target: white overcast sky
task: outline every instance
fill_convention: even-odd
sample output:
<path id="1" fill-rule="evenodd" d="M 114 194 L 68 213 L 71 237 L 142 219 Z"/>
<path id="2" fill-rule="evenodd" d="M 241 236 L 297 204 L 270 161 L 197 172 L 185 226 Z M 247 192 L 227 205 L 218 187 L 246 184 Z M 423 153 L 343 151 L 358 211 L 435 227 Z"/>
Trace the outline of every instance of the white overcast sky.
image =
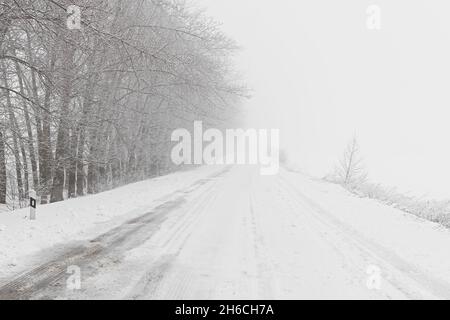
<path id="1" fill-rule="evenodd" d="M 253 97 L 247 104 L 255 126 L 281 128 L 282 144 L 304 169 L 316 175 L 323 175 L 330 171 L 352 135 L 357 134 L 371 179 L 416 194 L 426 194 L 438 198 L 450 198 L 450 0 L 393 0 L 376 1 L 354 0 L 198 0 L 199 6 L 206 9 L 206 13 L 222 23 L 224 31 L 244 48 L 237 58 L 238 67 L 254 90 Z M 381 8 L 381 31 L 369 31 L 366 26 L 366 8 L 373 3 Z"/>

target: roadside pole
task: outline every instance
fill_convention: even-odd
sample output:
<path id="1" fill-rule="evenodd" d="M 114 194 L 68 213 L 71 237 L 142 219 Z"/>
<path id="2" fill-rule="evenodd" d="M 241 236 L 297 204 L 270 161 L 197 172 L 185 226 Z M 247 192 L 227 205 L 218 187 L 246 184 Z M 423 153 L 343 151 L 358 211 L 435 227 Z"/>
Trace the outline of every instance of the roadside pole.
<path id="1" fill-rule="evenodd" d="M 30 220 L 35 220 L 36 218 L 36 210 L 37 200 L 36 193 L 34 190 L 30 190 L 29 194 L 30 200 Z"/>

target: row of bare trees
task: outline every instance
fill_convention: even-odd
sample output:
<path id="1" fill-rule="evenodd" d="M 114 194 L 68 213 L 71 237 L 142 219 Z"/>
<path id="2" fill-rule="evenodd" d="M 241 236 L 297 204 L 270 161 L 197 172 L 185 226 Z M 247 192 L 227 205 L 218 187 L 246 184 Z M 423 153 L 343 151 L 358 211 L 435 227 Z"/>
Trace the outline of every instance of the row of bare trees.
<path id="1" fill-rule="evenodd" d="M 229 64 L 229 57 L 236 48 L 232 41 L 222 34 L 216 25 L 198 12 L 191 10 L 183 3 L 170 0 L 74 0 L 3 0 L 0 4 L 0 204 L 15 206 L 22 204 L 30 189 L 36 189 L 43 203 L 60 201 L 66 198 L 97 192 L 171 170 L 170 153 L 170 132 L 176 128 L 190 126 L 195 119 L 219 127 L 233 120 L 237 112 L 236 107 L 244 91 L 237 83 Z M 69 29 L 67 7 L 75 4 L 81 12 L 80 28 Z"/>

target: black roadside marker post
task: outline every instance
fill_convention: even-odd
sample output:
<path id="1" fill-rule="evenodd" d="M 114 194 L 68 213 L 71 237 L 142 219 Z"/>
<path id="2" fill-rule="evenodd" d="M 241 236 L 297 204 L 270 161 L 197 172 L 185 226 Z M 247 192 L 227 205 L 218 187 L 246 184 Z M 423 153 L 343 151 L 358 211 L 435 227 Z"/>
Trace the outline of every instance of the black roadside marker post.
<path id="1" fill-rule="evenodd" d="M 33 190 L 32 189 L 29 193 L 30 201 L 30 220 L 35 220 L 36 218 L 36 209 L 37 201 L 36 192 Z"/>

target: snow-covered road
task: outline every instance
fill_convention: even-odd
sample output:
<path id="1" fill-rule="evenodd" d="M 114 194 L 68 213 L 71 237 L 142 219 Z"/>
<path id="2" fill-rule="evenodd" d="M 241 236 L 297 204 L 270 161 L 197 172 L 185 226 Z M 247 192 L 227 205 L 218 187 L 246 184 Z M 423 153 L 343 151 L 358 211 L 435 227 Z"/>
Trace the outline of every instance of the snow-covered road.
<path id="1" fill-rule="evenodd" d="M 441 227 L 370 200 L 353 197 L 339 187 L 310 179 L 301 174 L 282 170 L 278 176 L 260 176 L 258 168 L 241 166 L 206 174 L 192 184 L 166 196 L 162 202 L 151 209 L 90 240 L 67 244 L 62 252 L 47 261 L 42 261 L 26 272 L 0 288 L 0 298 L 117 299 L 360 299 L 421 299 L 425 298 L 450 299 L 450 232 Z M 78 265 L 81 271 L 81 290 L 68 290 L 66 284 L 67 266 Z"/>

